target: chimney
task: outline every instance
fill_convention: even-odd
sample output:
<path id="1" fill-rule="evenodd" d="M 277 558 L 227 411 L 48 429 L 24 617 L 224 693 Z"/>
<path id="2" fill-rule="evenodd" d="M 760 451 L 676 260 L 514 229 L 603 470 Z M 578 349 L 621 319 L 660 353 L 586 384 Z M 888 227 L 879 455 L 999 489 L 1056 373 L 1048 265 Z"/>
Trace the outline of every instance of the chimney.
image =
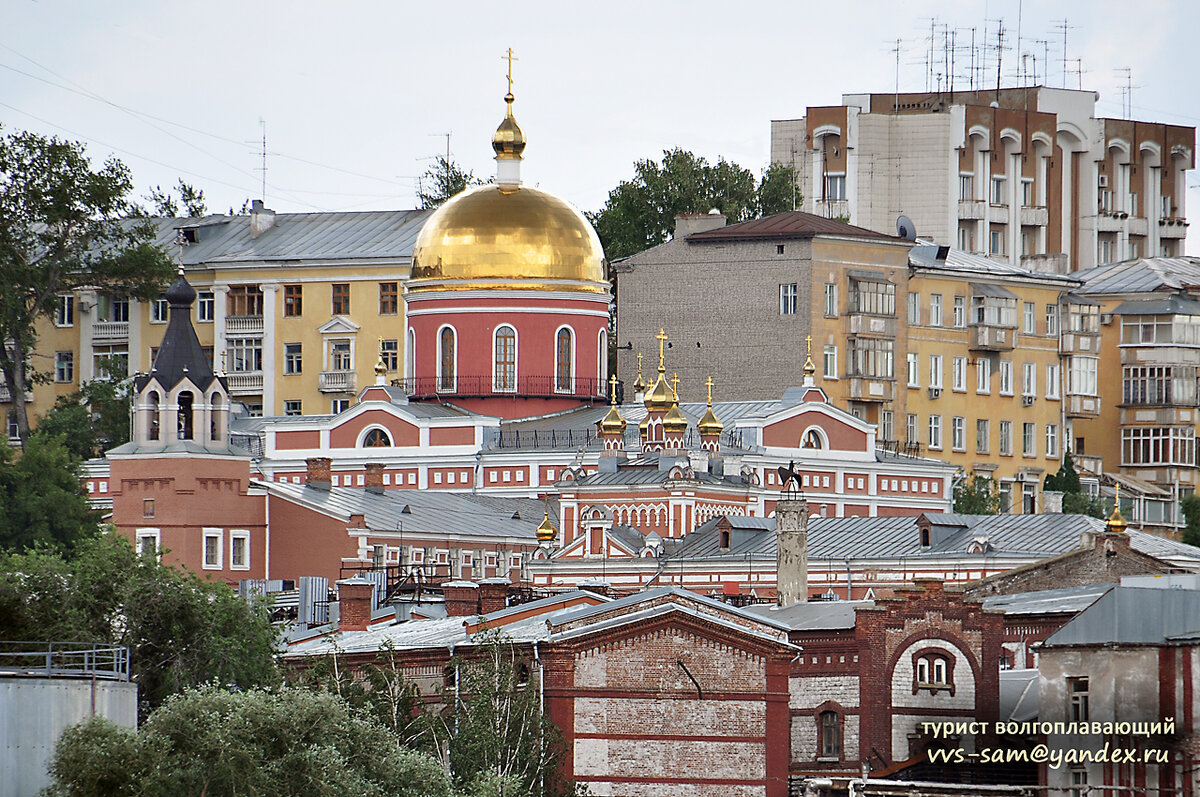
<path id="1" fill-rule="evenodd" d="M 376 584 L 364 578 L 351 578 L 336 582 L 338 598 L 338 631 L 366 631 L 371 618 Z"/>
<path id="2" fill-rule="evenodd" d="M 467 617 L 474 616 L 480 613 L 480 592 L 479 585 L 470 581 L 452 581 L 443 583 L 442 588 L 447 616 Z"/>
<path id="3" fill-rule="evenodd" d="M 383 476 L 383 472 L 386 467 L 384 463 L 367 463 L 365 466 L 365 489 L 367 492 L 381 495 L 384 493 Z"/>
<path id="4" fill-rule="evenodd" d="M 489 578 L 480 581 L 478 590 L 479 602 L 479 614 L 487 614 L 507 608 L 507 601 L 509 581 L 503 578 Z"/>
<path id="5" fill-rule="evenodd" d="M 275 211 L 265 208 L 262 200 L 252 200 L 250 216 L 250 235 L 252 239 L 256 239 L 275 225 Z"/>
<path id="6" fill-rule="evenodd" d="M 306 459 L 307 472 L 306 477 L 306 485 L 317 490 L 328 491 L 331 486 L 331 459 L 327 457 L 313 457 Z"/>
<path id="7" fill-rule="evenodd" d="M 714 209 L 708 213 L 679 214 L 675 215 L 675 228 L 673 237 L 677 239 L 684 238 L 694 233 L 720 228 L 726 226 L 726 215 Z"/>
<path id="8" fill-rule="evenodd" d="M 807 542 L 808 506 L 806 500 L 785 499 L 777 502 L 775 511 L 777 544 L 777 605 L 785 607 L 807 600 L 808 595 L 807 580 Z"/>

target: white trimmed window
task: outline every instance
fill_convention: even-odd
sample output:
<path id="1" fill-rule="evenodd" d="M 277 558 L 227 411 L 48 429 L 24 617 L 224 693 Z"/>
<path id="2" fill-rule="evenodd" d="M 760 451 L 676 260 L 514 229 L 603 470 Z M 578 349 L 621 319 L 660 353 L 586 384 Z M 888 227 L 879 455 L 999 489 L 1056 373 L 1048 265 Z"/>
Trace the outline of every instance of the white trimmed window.
<path id="1" fill-rule="evenodd" d="M 942 419 L 940 415 L 930 415 L 928 428 L 929 436 L 929 448 L 934 449 L 941 449 L 942 445 Z"/>
<path id="2" fill-rule="evenodd" d="M 160 529 L 156 528 L 139 528 L 136 532 L 136 549 L 139 555 L 152 557 L 157 560 L 161 558 L 161 536 Z"/>
<path id="3" fill-rule="evenodd" d="M 781 315 L 795 315 L 797 312 L 797 283 L 779 284 L 779 306 Z"/>
<path id="4" fill-rule="evenodd" d="M 985 358 L 981 357 L 976 361 L 977 393 L 984 394 L 990 393 L 990 362 Z"/>
<path id="5" fill-rule="evenodd" d="M 203 569 L 222 569 L 223 530 L 214 528 L 205 528 L 203 532 Z"/>
<path id="6" fill-rule="evenodd" d="M 234 570 L 248 570 L 250 566 L 250 535 L 248 530 L 230 530 L 230 568 Z"/>
<path id="7" fill-rule="evenodd" d="M 952 388 L 956 391 L 966 391 L 967 369 L 967 358 L 963 356 L 957 356 L 953 358 L 952 369 Z"/>
<path id="8" fill-rule="evenodd" d="M 1013 395 L 1013 365 L 1011 361 L 1001 360 L 999 364 L 999 393 L 1002 395 Z"/>

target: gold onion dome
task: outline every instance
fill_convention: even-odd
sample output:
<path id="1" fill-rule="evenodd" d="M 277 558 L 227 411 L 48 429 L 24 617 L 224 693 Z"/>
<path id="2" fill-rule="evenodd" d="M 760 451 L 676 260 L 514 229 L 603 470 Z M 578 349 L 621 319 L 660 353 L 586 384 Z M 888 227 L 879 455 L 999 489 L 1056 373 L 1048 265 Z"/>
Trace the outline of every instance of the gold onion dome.
<path id="1" fill-rule="evenodd" d="M 723 424 L 715 414 L 710 403 L 698 424 L 698 429 L 701 435 L 720 435 L 723 431 Z"/>
<path id="2" fill-rule="evenodd" d="M 514 95 L 510 92 L 504 98 L 507 105 L 505 117 L 497 129 L 493 137 L 492 146 L 498 158 L 520 158 L 526 146 L 526 139 L 513 114 Z"/>
<path id="3" fill-rule="evenodd" d="M 680 409 L 677 403 L 674 403 L 664 416 L 663 421 L 663 427 L 666 432 L 673 432 L 682 433 L 686 431 L 689 422 L 687 418 Z"/>
<path id="4" fill-rule="evenodd" d="M 648 412 L 665 412 L 675 404 L 674 394 L 666 379 L 664 374 L 660 372 L 658 378 L 652 387 L 645 395 L 644 404 Z"/>
<path id="5" fill-rule="evenodd" d="M 1107 532 L 1119 533 L 1127 531 L 1128 524 L 1121 514 L 1119 507 L 1120 502 L 1119 485 L 1118 485 L 1115 492 L 1113 511 L 1105 524 Z"/>
<path id="6" fill-rule="evenodd" d="M 608 412 L 600 422 L 600 430 L 602 434 L 623 434 L 628 424 L 620 414 L 616 406 L 611 406 Z"/>
<path id="7" fill-rule="evenodd" d="M 557 536 L 557 530 L 550 522 L 547 511 L 543 520 L 536 530 L 536 536 L 539 542 L 553 542 Z"/>

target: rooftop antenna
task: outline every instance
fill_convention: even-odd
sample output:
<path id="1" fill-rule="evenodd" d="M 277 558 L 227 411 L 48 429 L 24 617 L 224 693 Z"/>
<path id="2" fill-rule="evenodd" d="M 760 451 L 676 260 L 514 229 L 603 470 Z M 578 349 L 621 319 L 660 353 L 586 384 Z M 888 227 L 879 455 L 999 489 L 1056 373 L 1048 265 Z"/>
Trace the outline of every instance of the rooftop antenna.
<path id="1" fill-rule="evenodd" d="M 265 205 L 266 199 L 266 192 L 267 170 L 266 127 L 265 119 L 261 118 L 259 120 L 261 128 L 261 164 L 260 168 L 261 174 L 261 191 L 260 196 Z"/>
<path id="2" fill-rule="evenodd" d="M 1002 74 L 1002 60 L 1004 33 L 1004 27 L 1003 22 L 1001 19 L 998 23 L 996 35 L 996 49 L 997 53 L 996 70 L 996 79 L 995 100 L 997 104 L 999 103 Z"/>
<path id="3" fill-rule="evenodd" d="M 1023 5 L 1023 0 L 1018 0 L 1018 17 L 1017 30 L 1016 51 L 1019 55 L 1021 52 L 1022 17 Z"/>
<path id="4" fill-rule="evenodd" d="M 1071 26 L 1067 18 L 1065 18 L 1060 21 L 1056 21 L 1055 28 L 1061 30 L 1062 34 L 1062 44 L 1063 48 L 1062 57 L 1062 87 L 1067 88 L 1068 62 L 1068 52 L 1067 48 L 1068 30 Z M 1048 62 L 1047 64 L 1047 72 L 1048 70 Z"/>
<path id="5" fill-rule="evenodd" d="M 1122 109 L 1123 117 L 1128 120 L 1132 118 L 1132 92 L 1135 87 L 1132 83 L 1130 67 L 1124 67 L 1113 70 L 1119 75 L 1124 72 L 1125 80 L 1125 86 L 1122 87 Z"/>

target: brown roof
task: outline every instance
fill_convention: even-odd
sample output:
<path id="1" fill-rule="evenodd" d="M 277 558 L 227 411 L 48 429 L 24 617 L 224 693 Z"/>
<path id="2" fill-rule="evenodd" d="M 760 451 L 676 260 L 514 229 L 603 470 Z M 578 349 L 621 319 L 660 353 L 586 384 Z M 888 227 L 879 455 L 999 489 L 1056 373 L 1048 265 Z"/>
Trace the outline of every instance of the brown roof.
<path id="1" fill-rule="evenodd" d="M 789 211 L 692 234 L 685 240 L 698 242 L 709 241 L 747 239 L 782 239 L 807 238 L 816 235 L 834 235 L 880 239 L 902 240 L 892 236 L 801 211 Z"/>

